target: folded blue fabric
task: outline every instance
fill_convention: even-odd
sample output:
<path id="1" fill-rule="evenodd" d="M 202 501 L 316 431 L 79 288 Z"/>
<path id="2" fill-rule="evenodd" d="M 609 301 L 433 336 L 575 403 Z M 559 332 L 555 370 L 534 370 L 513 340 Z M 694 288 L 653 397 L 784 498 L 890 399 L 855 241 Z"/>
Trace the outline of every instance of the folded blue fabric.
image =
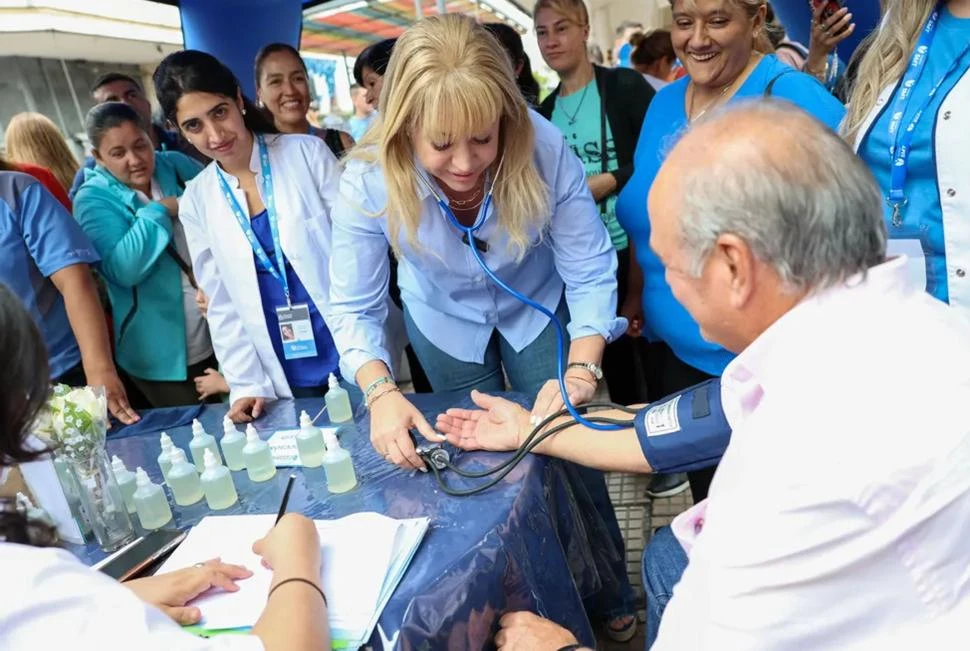
<path id="1" fill-rule="evenodd" d="M 200 404 L 198 405 L 153 409 L 140 412 L 141 419 L 136 423 L 129 425 L 123 425 L 112 417 L 112 427 L 108 432 L 108 438 L 117 439 L 147 434 L 159 433 L 163 431 L 190 425 L 193 419 L 198 418 L 206 405 Z"/>

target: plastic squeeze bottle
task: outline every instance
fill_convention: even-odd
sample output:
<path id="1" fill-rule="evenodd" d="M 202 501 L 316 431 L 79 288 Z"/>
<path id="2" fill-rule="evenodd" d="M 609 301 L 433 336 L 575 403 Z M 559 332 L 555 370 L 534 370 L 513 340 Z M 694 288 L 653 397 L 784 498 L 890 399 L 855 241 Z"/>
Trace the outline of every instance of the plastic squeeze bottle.
<path id="1" fill-rule="evenodd" d="M 214 437 L 208 434 L 204 429 L 198 419 L 193 419 L 192 426 L 193 437 L 190 442 L 189 447 L 193 462 L 198 472 L 204 471 L 204 449 L 211 449 L 215 455 L 219 455 L 219 449 Z"/>
<path id="2" fill-rule="evenodd" d="M 160 528 L 172 520 L 171 510 L 162 488 L 153 483 L 142 468 L 138 467 L 136 471 L 136 478 L 137 488 L 134 495 L 137 515 L 143 528 L 147 530 L 154 530 Z"/>
<path id="3" fill-rule="evenodd" d="M 136 478 L 134 473 L 127 469 L 123 461 L 116 454 L 112 458 L 112 470 L 129 514 L 136 513 L 133 495 L 136 489 Z"/>
<path id="4" fill-rule="evenodd" d="M 168 480 L 168 472 L 171 466 L 171 460 L 170 455 L 175 446 L 169 436 L 166 432 L 161 432 L 160 439 L 161 452 L 158 458 L 158 463 L 166 484 Z"/>
<path id="5" fill-rule="evenodd" d="M 224 433 L 221 443 L 222 451 L 225 461 L 225 463 L 229 470 L 237 471 L 245 468 L 245 461 L 243 453 L 243 449 L 246 444 L 246 438 L 235 426 L 231 419 L 227 415 L 223 421 L 223 429 Z"/>
<path id="6" fill-rule="evenodd" d="M 328 488 L 331 493 L 342 493 L 350 490 L 357 485 L 357 479 L 349 452 L 341 447 L 338 439 L 335 433 L 327 430 L 324 434 L 326 441 L 327 450 L 323 460 L 323 464 L 327 480 Z"/>
<path id="7" fill-rule="evenodd" d="M 329 389 L 325 396 L 325 401 L 329 415 L 329 420 L 333 423 L 342 423 L 352 420 L 353 414 L 348 392 L 340 385 L 338 380 L 334 373 L 330 373 L 328 380 Z"/>
<path id="8" fill-rule="evenodd" d="M 199 477 L 194 465 L 187 461 L 184 451 L 176 447 L 171 454 L 172 466 L 169 471 L 168 484 L 177 505 L 187 506 L 198 502 L 204 497 Z"/>
<path id="9" fill-rule="evenodd" d="M 248 476 L 252 482 L 262 482 L 270 479 L 276 475 L 276 468 L 269 445 L 264 441 L 260 439 L 258 434 L 252 424 L 248 424 L 246 430 L 247 441 L 243 451 Z"/>
<path id="10" fill-rule="evenodd" d="M 326 449 L 321 431 L 315 427 L 306 411 L 302 411 L 300 417 L 300 430 L 296 437 L 296 443 L 302 465 L 306 467 L 319 467 L 322 463 Z"/>
<path id="11" fill-rule="evenodd" d="M 235 504 L 239 499 L 233 481 L 231 473 L 228 468 L 222 465 L 219 460 L 209 449 L 204 453 L 205 469 L 201 476 L 201 485 L 204 492 L 208 507 L 213 510 L 223 510 Z"/>

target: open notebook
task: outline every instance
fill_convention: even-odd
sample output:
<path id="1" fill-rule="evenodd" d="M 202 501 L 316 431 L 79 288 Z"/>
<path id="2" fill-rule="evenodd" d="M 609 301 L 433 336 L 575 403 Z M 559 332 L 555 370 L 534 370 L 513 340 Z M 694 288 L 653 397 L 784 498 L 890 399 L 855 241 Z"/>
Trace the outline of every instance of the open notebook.
<path id="1" fill-rule="evenodd" d="M 358 648 L 368 640 L 384 607 L 395 589 L 428 528 L 428 518 L 398 520 L 371 512 L 354 514 L 337 520 L 315 520 L 322 544 L 322 587 L 328 598 L 331 635 L 334 648 Z M 236 515 L 232 516 L 208 516 L 192 529 L 187 538 L 160 568 L 160 572 L 172 571 L 217 557 L 228 563 L 241 564 L 254 572 L 254 576 L 238 583 L 240 591 L 233 593 L 214 590 L 193 602 L 202 612 L 201 632 L 209 632 L 250 627 L 256 622 L 265 604 L 272 576 L 251 549 L 253 542 L 262 537 L 274 523 L 274 515 Z"/>

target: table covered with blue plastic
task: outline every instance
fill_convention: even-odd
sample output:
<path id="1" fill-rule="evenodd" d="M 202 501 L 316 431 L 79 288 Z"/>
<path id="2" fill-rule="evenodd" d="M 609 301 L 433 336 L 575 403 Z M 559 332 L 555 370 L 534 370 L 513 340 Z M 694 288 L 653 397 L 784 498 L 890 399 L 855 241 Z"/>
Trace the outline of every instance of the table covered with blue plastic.
<path id="1" fill-rule="evenodd" d="M 568 627 L 582 643 L 592 646 L 596 643 L 581 600 L 618 581 L 610 570 L 611 552 L 596 541 L 610 538 L 579 482 L 570 480 L 571 466 L 530 454 L 496 486 L 474 496 L 454 497 L 444 494 L 432 473 L 402 470 L 386 462 L 371 448 L 366 412 L 358 408 L 355 426 L 341 429 L 342 444 L 351 452 L 360 485 L 345 494 L 329 494 L 322 468 L 293 468 L 296 478 L 288 508 L 314 519 L 335 519 L 357 512 L 373 511 L 395 518 L 430 517 L 430 529 L 380 618 L 370 644 L 376 649 L 492 649 L 499 618 L 508 611 L 530 610 Z M 172 409 L 146 413 L 142 423 L 109 433 L 108 452 L 120 456 L 130 469 L 142 466 L 155 482 L 161 484 L 159 432 L 167 431 L 177 446 L 187 449 L 191 433 L 190 421 L 196 414 L 208 432 L 220 438 L 227 405 L 211 405 L 201 408 Z M 232 473 L 241 501 L 218 514 L 276 513 L 290 471 L 283 469 L 271 481 L 251 483 L 244 471 Z M 255 425 L 264 440 L 277 430 L 297 428 L 301 409 L 314 416 L 324 404 L 322 398 L 274 402 Z M 409 396 L 432 423 L 436 414 L 451 406 L 472 407 L 465 393 Z M 448 446 L 454 462 L 474 471 L 492 467 L 508 457 L 504 454 L 458 451 Z M 174 527 L 189 528 L 210 513 L 204 501 L 184 508 L 173 505 Z M 105 555 L 95 544 L 71 549 L 86 563 L 95 563 Z M 442 476 L 455 488 L 469 488 L 477 484 L 446 471 Z M 325 414 L 316 425 L 327 426 Z"/>

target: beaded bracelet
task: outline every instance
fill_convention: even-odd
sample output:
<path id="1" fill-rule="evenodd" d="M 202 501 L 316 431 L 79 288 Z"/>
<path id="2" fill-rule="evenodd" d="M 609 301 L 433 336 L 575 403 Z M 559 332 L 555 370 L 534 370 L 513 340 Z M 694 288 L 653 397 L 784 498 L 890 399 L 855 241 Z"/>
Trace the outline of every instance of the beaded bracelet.
<path id="1" fill-rule="evenodd" d="M 384 384 L 390 383 L 394 384 L 394 379 L 389 376 L 382 376 L 369 384 L 365 390 L 365 399 L 369 399 L 376 389 L 380 386 Z"/>
<path id="2" fill-rule="evenodd" d="M 299 577 L 293 577 L 281 581 L 271 588 L 267 596 L 267 601 L 277 589 L 283 585 L 292 582 L 299 582 L 307 584 L 316 590 L 320 595 L 323 600 L 325 606 L 328 607 L 328 603 L 325 595 L 321 588 L 313 582 L 307 579 Z"/>

